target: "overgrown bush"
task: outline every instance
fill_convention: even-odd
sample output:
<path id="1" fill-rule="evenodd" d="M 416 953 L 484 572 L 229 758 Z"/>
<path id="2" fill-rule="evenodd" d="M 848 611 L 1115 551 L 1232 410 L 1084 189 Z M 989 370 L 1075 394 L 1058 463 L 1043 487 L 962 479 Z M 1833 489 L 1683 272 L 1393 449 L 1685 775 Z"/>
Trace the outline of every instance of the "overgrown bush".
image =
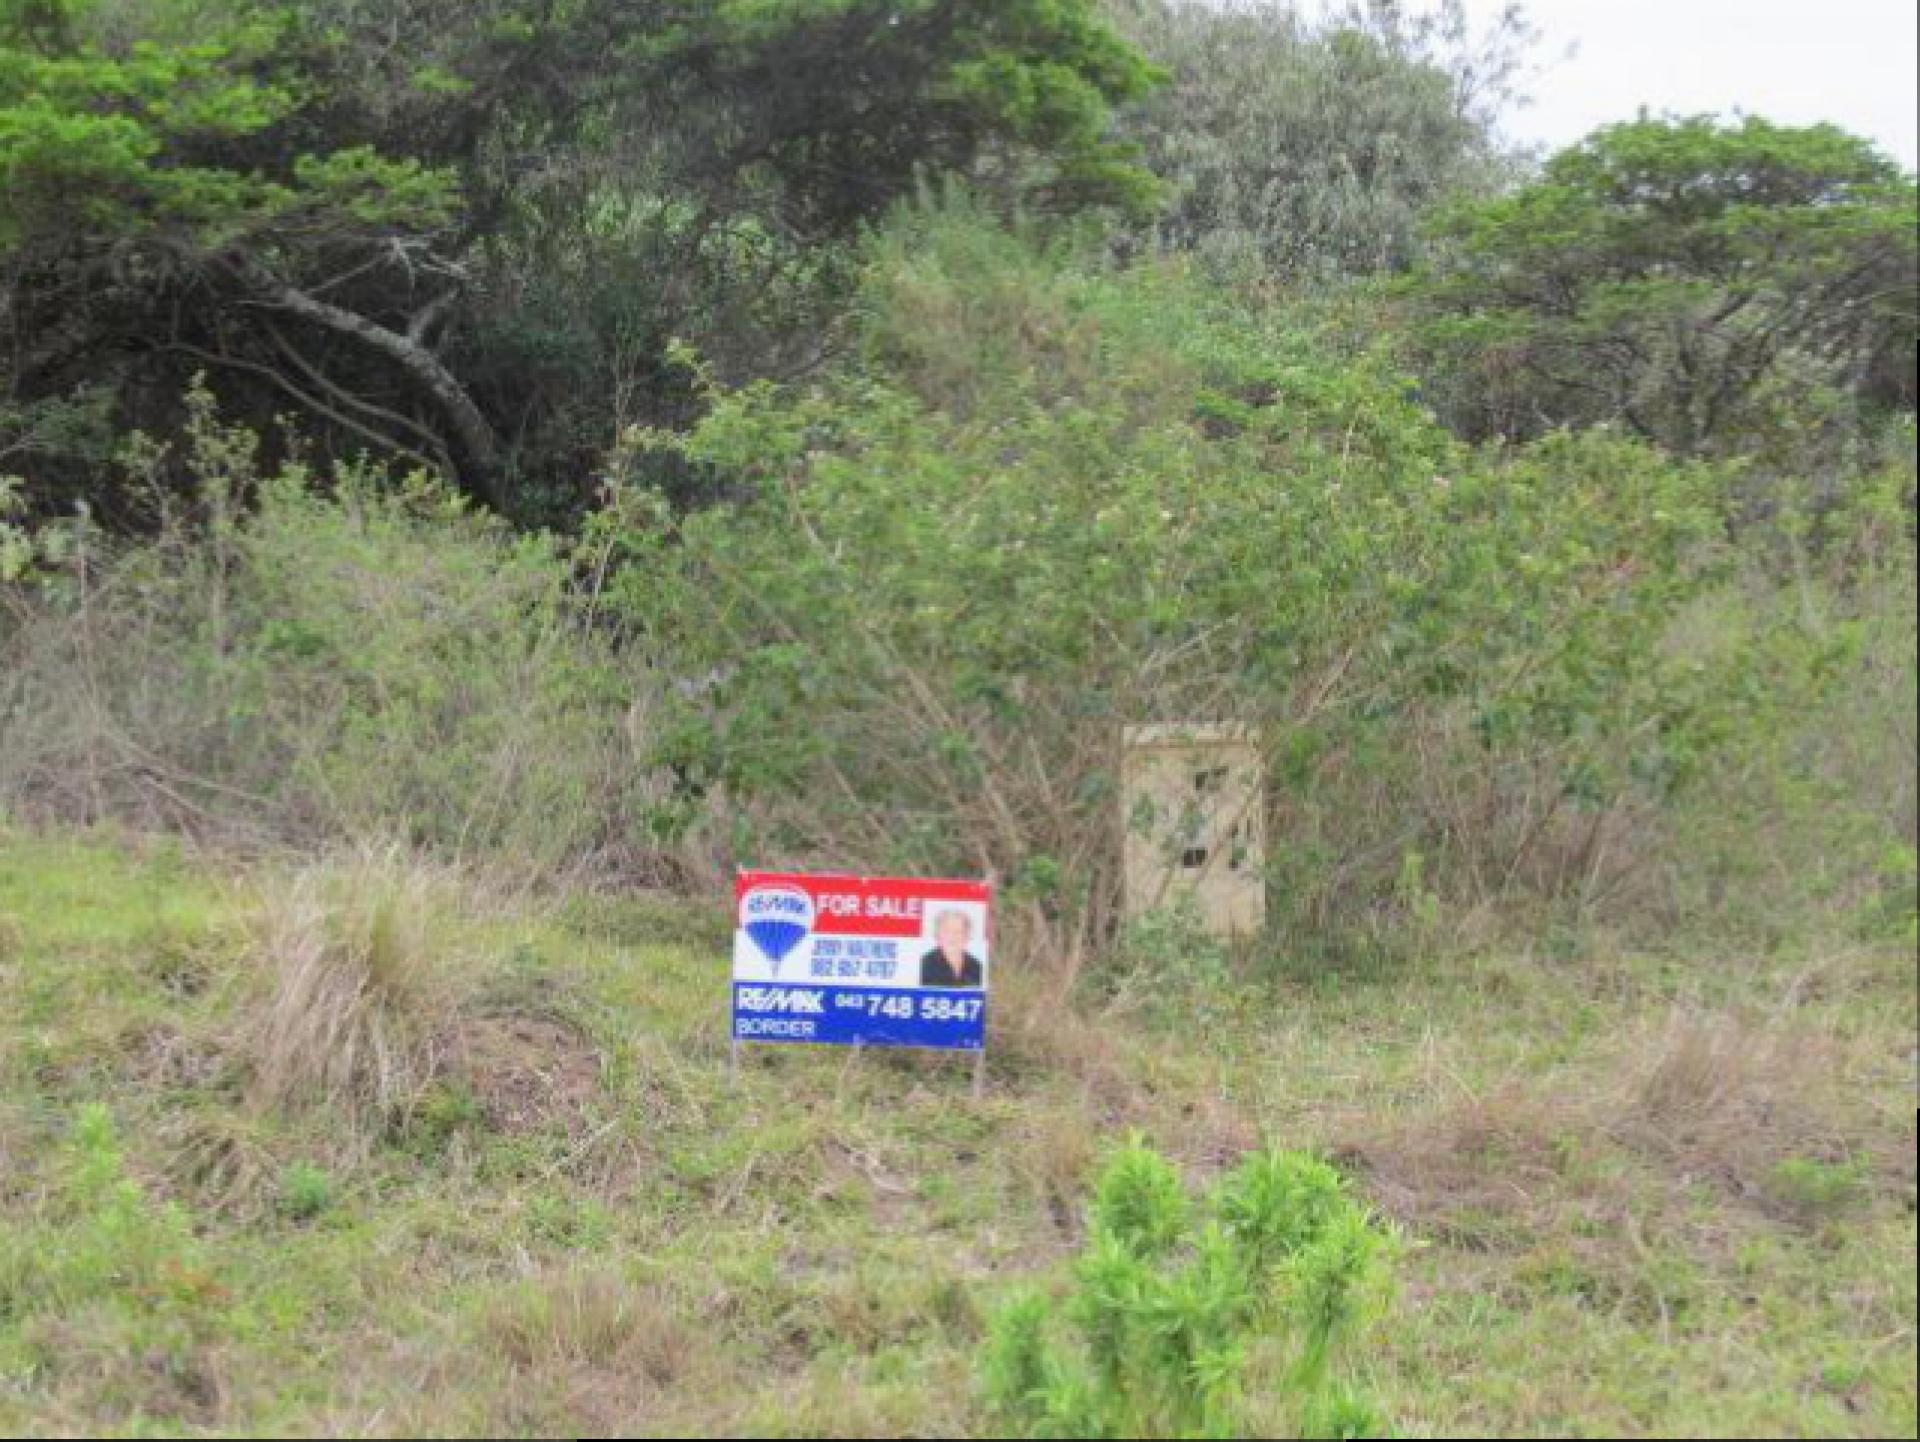
<path id="1" fill-rule="evenodd" d="M 1064 1302 L 1037 1292 L 1012 1303 L 995 1318 L 984 1368 L 987 1391 L 1006 1425 L 1023 1435 L 1081 1437 L 1368 1436 L 1383 1432 L 1383 1421 L 1350 1384 L 1349 1352 L 1384 1309 L 1391 1245 L 1327 1164 L 1302 1154 L 1274 1151 L 1251 1156 L 1218 1184 L 1198 1211 L 1173 1166 L 1136 1139 L 1111 1157 L 1098 1180 L 1087 1243 Z"/>
<path id="2" fill-rule="evenodd" d="M 1290 947 L 1394 931 L 1431 896 L 1467 907 L 1540 899 L 1590 908 L 1642 874 L 1665 841 L 1649 825 L 1717 772 L 1729 739 L 1844 687 L 1846 656 L 1778 606 L 1732 646 L 1688 649 L 1678 630 L 1741 571 L 1723 525 L 1732 471 L 1683 463 L 1603 429 L 1479 452 L 1452 440 L 1385 369 L 1335 357 L 1281 314 L 1246 311 L 1170 269 L 1112 270 L 1000 231 L 953 207 L 919 216 L 877 249 L 869 277 L 864 362 L 857 372 L 809 390 L 716 392 L 711 418 L 689 439 L 636 436 L 719 472 L 735 501 L 687 516 L 630 493 L 606 521 L 628 558 L 617 603 L 649 651 L 685 681 L 665 703 L 652 755 L 683 783 L 652 819 L 663 832 L 720 809 L 743 857 L 998 874 L 1042 949 L 1073 963 L 1107 941 L 1115 922 L 1118 749 L 1124 724 L 1235 721 L 1261 738 L 1275 783 L 1269 828 L 1280 933 Z"/>
<path id="3" fill-rule="evenodd" d="M 712 413 L 691 435 L 631 432 L 610 473 L 692 475 L 725 501 L 689 513 L 661 491 L 623 485 L 583 538 L 515 535 L 428 483 L 360 469 L 262 474 L 254 435 L 222 423 L 203 397 L 178 451 L 198 480 L 194 508 L 159 502 L 151 541 L 110 544 L 83 522 L 5 533 L 10 581 L 0 581 L 0 807 L 23 818 L 124 821 L 258 846 L 384 842 L 538 878 L 586 868 L 708 886 L 738 863 L 989 873 L 1001 880 L 1013 949 L 1068 976 L 1118 944 L 1121 730 L 1159 722 L 1236 723 L 1258 738 L 1269 768 L 1269 950 L 1295 960 L 1436 950 L 1474 926 L 1595 920 L 1654 939 L 1696 925 L 1768 945 L 1814 929 L 1897 934 L 1913 925 L 1914 556 L 1912 432 L 1756 502 L 1750 462 L 1681 463 L 1605 428 L 1474 448 L 1448 434 L 1382 356 L 1327 339 L 1325 314 L 1246 300 L 1170 262 L 1120 267 L 1079 242 L 1004 226 L 958 196 L 907 213 L 869 245 L 854 354 L 807 386 L 723 388 L 684 352 Z M 135 473 L 158 462 L 144 441 L 127 453 Z"/>
<path id="4" fill-rule="evenodd" d="M 157 537 L 117 546 L 92 533 L 67 543 L 31 583 L 0 596 L 0 803 L 23 815 L 177 827 L 229 842 L 324 845 L 386 837 L 442 855 L 508 861 L 523 875 L 626 853 L 622 803 L 637 780 L 629 735 L 641 714 L 582 613 L 573 559 L 547 536 L 517 536 L 426 481 L 349 468 L 321 478 L 296 467 L 261 475 L 255 435 L 223 424 L 202 395 L 182 450 L 200 488 L 194 509 L 163 511 Z M 134 468 L 154 463 L 155 447 L 142 442 L 128 453 Z"/>
<path id="5" fill-rule="evenodd" d="M 1831 543 L 1815 544 L 1800 523 L 1790 520 L 1782 558 L 1745 558 L 1737 578 L 1686 608 L 1667 635 L 1665 647 L 1689 676 L 1701 737 L 1688 784 L 1661 812 L 1643 818 L 1633 842 L 1642 862 L 1595 899 L 1601 905 L 1764 945 L 1813 934 L 1890 939 L 1906 934 L 1914 921 L 1911 858 L 1916 830 L 1917 663 L 1919 659 L 1912 522 L 1913 473 L 1910 465 L 1855 479 L 1856 502 L 1821 523 Z"/>

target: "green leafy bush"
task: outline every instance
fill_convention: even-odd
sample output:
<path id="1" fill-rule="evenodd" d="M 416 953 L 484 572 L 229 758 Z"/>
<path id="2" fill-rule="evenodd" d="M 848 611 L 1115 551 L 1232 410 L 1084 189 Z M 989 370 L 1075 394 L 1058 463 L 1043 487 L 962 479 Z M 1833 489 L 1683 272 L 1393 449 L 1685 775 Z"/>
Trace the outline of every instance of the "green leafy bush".
<path id="1" fill-rule="evenodd" d="M 29 523 L 21 497 L 21 479 L 0 473 L 0 585 L 25 584 L 66 563 L 87 528 L 85 513 L 64 522 Z"/>
<path id="2" fill-rule="evenodd" d="M 1660 646 L 1673 617 L 1724 570 L 1715 503 L 1725 477 L 1609 434 L 1557 435 L 1529 448 L 1477 454 L 1448 437 L 1389 371 L 1329 355 L 1313 335 L 1230 303 L 1172 270 L 1111 270 L 992 228 L 951 207 L 912 220 L 875 252 L 863 370 L 813 390 L 715 391 L 711 417 L 689 438 L 635 437 L 717 471 L 735 501 L 683 516 L 646 494 L 628 494 L 604 522 L 628 558 L 615 603 L 660 663 L 688 681 L 665 702 L 652 756 L 688 782 L 674 800 L 728 806 L 736 845 L 755 857 L 997 873 L 1048 950 L 1077 957 L 1108 937 L 1117 910 L 1112 841 L 1121 727 L 1158 721 L 1234 721 L 1262 738 L 1279 785 L 1275 882 L 1302 934 L 1323 932 L 1393 891 L 1402 856 L 1422 851 L 1434 890 L 1576 890 L 1608 863 L 1591 818 L 1671 789 L 1695 733 Z M 1461 775 L 1471 775 L 1475 815 L 1460 815 Z"/>
<path id="3" fill-rule="evenodd" d="M 177 1205 L 153 1200 L 129 1172 L 118 1128 L 106 1106 L 91 1103 L 80 1110 L 32 1224 L 0 1235 L 0 1368 L 15 1360 L 36 1368 L 58 1362 L 64 1325 L 86 1316 L 134 1355 L 147 1355 L 170 1365 L 181 1361 L 216 1330 L 230 1300 L 185 1213 Z"/>
<path id="4" fill-rule="evenodd" d="M 310 1162 L 296 1161 L 288 1166 L 282 1174 L 279 1205 L 283 1215 L 294 1222 L 307 1222 L 322 1217 L 335 1203 L 335 1189 L 332 1177 L 326 1170 Z"/>
<path id="5" fill-rule="evenodd" d="M 1209 932 L 1190 897 L 1154 909 L 1124 925 L 1116 937 L 1109 965 L 1103 969 L 1099 978 L 1114 1010 L 1138 1008 L 1155 1021 L 1182 1029 L 1230 1019 L 1237 999 L 1232 949 L 1227 942 Z"/>
<path id="6" fill-rule="evenodd" d="M 1349 1386 L 1347 1355 L 1384 1308 L 1392 1242 L 1348 1194 L 1333 1168 L 1305 1154 L 1273 1151 L 1251 1156 L 1196 1209 L 1172 1165 L 1136 1139 L 1110 1158 L 1097 1185 L 1087 1243 L 1064 1303 L 1037 1292 L 1012 1302 L 995 1318 L 984 1370 L 988 1393 L 1006 1425 L 1024 1435 L 1105 1437 L 1378 1436 L 1384 1422 Z"/>
<path id="7" fill-rule="evenodd" d="M 1767 1180 L 1766 1191 L 1771 1200 L 1805 1222 L 1820 1222 L 1834 1219 L 1859 1208 L 1870 1197 L 1870 1172 L 1858 1162 L 1834 1163 L 1811 1157 L 1790 1157 L 1776 1164 Z"/>

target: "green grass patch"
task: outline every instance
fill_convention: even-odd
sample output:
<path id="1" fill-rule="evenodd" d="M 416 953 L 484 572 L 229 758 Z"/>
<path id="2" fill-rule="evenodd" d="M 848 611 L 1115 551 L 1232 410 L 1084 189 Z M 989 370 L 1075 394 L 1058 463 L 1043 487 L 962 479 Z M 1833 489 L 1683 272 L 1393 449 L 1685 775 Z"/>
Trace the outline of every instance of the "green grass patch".
<path id="1" fill-rule="evenodd" d="M 944 1058 L 765 1050 L 727 1076 L 723 932 L 702 909 L 656 901 L 499 905 L 452 874 L 432 878 L 432 991 L 396 990 L 393 1017 L 420 1044 L 417 1094 L 371 1129 L 339 1103 L 263 1092 L 258 1020 L 277 997 L 271 939 L 300 877 L 273 866 L 233 869 L 163 845 L 0 833 L 0 1431 L 110 1433 L 990 1433 L 997 1424 L 979 1376 L 989 1319 L 1016 1294 L 1060 1288 L 1085 1243 L 1095 1168 L 1127 1132 L 1139 1131 L 1200 1189 L 1269 1143 L 1329 1155 L 1403 1238 L 1396 1302 L 1354 1347 L 1373 1404 L 1402 1434 L 1913 1432 L 1912 968 L 1887 951 L 1745 959 L 1479 957 L 1330 982 L 1269 976 L 1212 1009 L 1207 1044 L 1096 994 L 1023 1039 L 1009 1031 L 982 1101 Z"/>

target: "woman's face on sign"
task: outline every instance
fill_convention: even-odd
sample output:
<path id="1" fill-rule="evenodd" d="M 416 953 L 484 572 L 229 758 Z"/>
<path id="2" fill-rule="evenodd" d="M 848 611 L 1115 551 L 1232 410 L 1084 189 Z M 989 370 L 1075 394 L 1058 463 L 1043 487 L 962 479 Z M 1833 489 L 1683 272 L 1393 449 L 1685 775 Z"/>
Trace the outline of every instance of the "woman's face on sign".
<path id="1" fill-rule="evenodd" d="M 937 938 L 940 949 L 951 954 L 963 953 L 970 938 L 970 926 L 966 917 L 958 913 L 949 913 L 941 917 L 937 925 Z"/>

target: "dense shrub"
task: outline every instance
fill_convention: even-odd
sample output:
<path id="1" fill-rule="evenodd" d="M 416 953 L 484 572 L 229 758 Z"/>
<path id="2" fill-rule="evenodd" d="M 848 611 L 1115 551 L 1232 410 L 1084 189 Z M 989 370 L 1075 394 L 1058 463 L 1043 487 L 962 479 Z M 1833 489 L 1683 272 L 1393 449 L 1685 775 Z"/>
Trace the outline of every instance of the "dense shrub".
<path id="1" fill-rule="evenodd" d="M 1379 955 L 1447 945 L 1458 921 L 1594 920 L 1656 938 L 1698 924 L 1770 945 L 1811 929 L 1899 933 L 1913 925 L 1914 566 L 1912 433 L 1753 505 L 1746 463 L 1680 463 L 1605 428 L 1477 449 L 1449 436 L 1381 359 L 1329 341 L 1294 308 L 1258 309 L 1171 265 L 1114 266 L 1075 245 L 1005 230 L 952 200 L 907 216 L 869 247 L 856 353 L 808 387 L 725 389 L 683 355 L 713 414 L 689 437 L 631 432 L 613 474 L 692 473 L 728 501 L 693 512 L 629 483 L 578 542 L 509 533 L 429 484 L 357 469 L 260 475 L 253 437 L 200 408 L 177 457 L 198 477 L 193 509 L 163 508 L 153 541 L 110 547 L 83 520 L 0 532 L 0 806 L 25 817 L 132 821 L 252 844 L 326 845 L 375 839 L 542 876 L 585 865 L 704 885 L 745 862 L 990 873 L 1003 881 L 1019 950 L 1065 964 L 1113 955 L 1120 988 L 1133 942 L 1117 933 L 1118 751 L 1125 724 L 1199 720 L 1247 725 L 1267 754 L 1272 950 Z"/>
<path id="2" fill-rule="evenodd" d="M 1240 721 L 1262 737 L 1275 777 L 1275 895 L 1295 939 L 1366 927 L 1418 890 L 1474 902 L 1523 894 L 1591 899 L 1638 861 L 1622 838 L 1714 770 L 1718 749 L 1766 710 L 1754 687 L 1801 707 L 1839 673 L 1814 636 L 1688 651 L 1675 629 L 1737 572 L 1721 523 L 1732 473 L 1678 462 L 1605 429 L 1485 452 L 1458 445 L 1382 369 L 1340 361 L 1279 318 L 1237 310 L 1174 271 L 1105 271 L 946 212 L 911 225 L 879 249 L 868 279 L 865 366 L 815 390 L 716 393 L 711 418 L 687 441 L 640 436 L 721 473 L 736 501 L 687 516 L 630 494 L 607 522 L 630 556 L 618 602 L 654 654 L 689 679 L 665 707 L 656 752 L 685 782 L 657 825 L 722 805 L 744 856 L 998 873 L 1050 946 L 1071 959 L 1105 939 L 1114 913 L 1117 749 L 1123 724 L 1175 720 Z"/>
<path id="3" fill-rule="evenodd" d="M 1198 1215 L 1174 1167 L 1136 1140 L 1111 1157 L 1098 1180 L 1086 1247 L 1075 1265 L 1072 1291 L 1063 1303 L 1037 1292 L 1012 1302 L 995 1318 L 983 1370 L 987 1389 L 1004 1422 L 1021 1435 L 1081 1437 L 1369 1436 L 1385 1430 L 1373 1408 L 1351 1388 L 1348 1353 L 1385 1308 L 1390 1243 L 1328 1165 L 1304 1154 L 1276 1151 L 1252 1155 L 1216 1186 Z"/>

